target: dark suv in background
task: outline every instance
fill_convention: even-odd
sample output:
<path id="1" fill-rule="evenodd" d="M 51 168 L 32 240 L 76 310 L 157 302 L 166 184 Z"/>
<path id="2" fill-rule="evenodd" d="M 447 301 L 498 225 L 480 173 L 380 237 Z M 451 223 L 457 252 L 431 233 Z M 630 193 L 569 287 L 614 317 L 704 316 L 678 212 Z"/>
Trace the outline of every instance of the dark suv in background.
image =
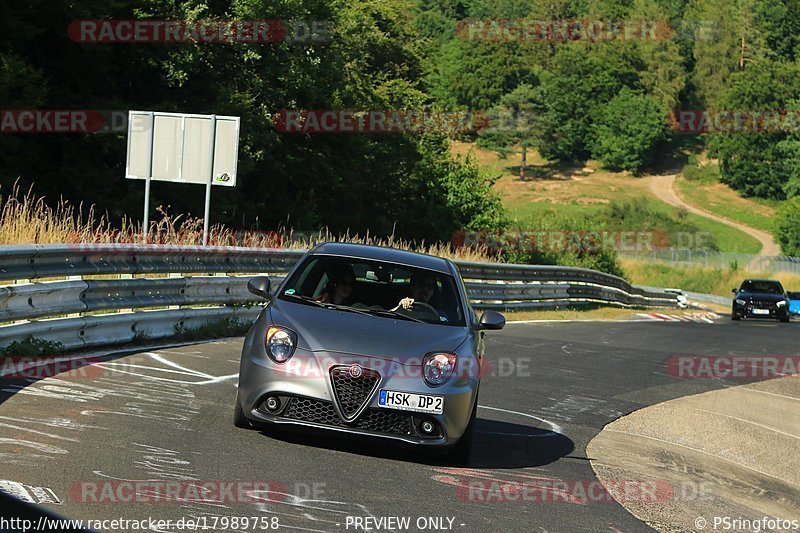
<path id="1" fill-rule="evenodd" d="M 733 298 L 731 320 L 739 320 L 743 318 L 761 318 L 778 319 L 783 322 L 789 322 L 789 300 L 780 282 L 776 280 L 754 279 L 745 279 L 738 289 L 731 289 L 735 296 Z"/>

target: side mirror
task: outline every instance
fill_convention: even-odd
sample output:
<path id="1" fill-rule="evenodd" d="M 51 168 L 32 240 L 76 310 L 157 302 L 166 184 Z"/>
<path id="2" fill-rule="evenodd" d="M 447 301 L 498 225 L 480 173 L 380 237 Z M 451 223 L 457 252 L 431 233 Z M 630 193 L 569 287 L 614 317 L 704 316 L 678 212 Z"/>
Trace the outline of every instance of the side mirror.
<path id="1" fill-rule="evenodd" d="M 253 294 L 264 298 L 271 301 L 271 296 L 270 289 L 271 283 L 269 278 L 265 276 L 257 276 L 250 279 L 247 284 L 248 290 Z"/>
<path id="2" fill-rule="evenodd" d="M 735 294 L 739 291 L 735 288 L 733 288 L 732 291 L 733 294 Z"/>
<path id="3" fill-rule="evenodd" d="M 488 310 L 484 312 L 483 311 L 476 329 L 481 330 L 499 330 L 504 328 L 506 321 L 505 317 L 500 313 L 492 310 Z"/>

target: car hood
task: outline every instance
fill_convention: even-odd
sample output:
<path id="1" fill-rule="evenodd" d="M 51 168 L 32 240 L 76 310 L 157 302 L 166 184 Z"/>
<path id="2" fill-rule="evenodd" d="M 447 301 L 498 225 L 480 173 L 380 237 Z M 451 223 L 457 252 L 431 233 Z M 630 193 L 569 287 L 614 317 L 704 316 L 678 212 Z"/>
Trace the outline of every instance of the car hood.
<path id="1" fill-rule="evenodd" d="M 786 299 L 784 295 L 780 294 L 761 293 L 741 292 L 736 294 L 736 298 L 741 299 L 748 300 L 752 299 L 762 301 L 783 301 Z"/>
<path id="2" fill-rule="evenodd" d="M 395 360 L 404 364 L 412 357 L 419 363 L 421 357 L 432 350 L 455 351 L 468 336 L 468 328 L 464 327 L 426 324 L 399 319 L 363 315 L 356 313 L 321 308 L 305 304 L 276 300 L 270 307 L 271 324 L 286 326 L 298 335 L 298 348 L 316 352 L 320 351 L 343 354 L 351 354 Z"/>

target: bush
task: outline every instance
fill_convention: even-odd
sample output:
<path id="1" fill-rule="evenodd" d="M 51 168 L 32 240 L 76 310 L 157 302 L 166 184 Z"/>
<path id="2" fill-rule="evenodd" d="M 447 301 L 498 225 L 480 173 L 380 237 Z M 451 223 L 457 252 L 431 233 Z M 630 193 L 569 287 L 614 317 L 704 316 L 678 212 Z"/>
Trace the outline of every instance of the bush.
<path id="1" fill-rule="evenodd" d="M 720 176 L 719 165 L 708 163 L 702 165 L 697 162 L 696 156 L 691 156 L 688 164 L 684 166 L 682 171 L 684 178 L 690 181 L 706 184 L 715 183 L 720 181 Z"/>
<path id="2" fill-rule="evenodd" d="M 29 336 L 22 341 L 15 341 L 4 348 L 0 349 L 0 356 L 7 357 L 25 357 L 54 356 L 63 354 L 65 348 L 62 343 L 40 339 Z"/>
<path id="3" fill-rule="evenodd" d="M 509 221 L 499 196 L 492 189 L 495 180 L 480 170 L 472 156 L 455 158 L 449 152 L 449 142 L 445 137 L 421 139 L 419 146 L 422 156 L 403 185 L 403 198 L 398 198 L 397 207 L 402 213 L 403 219 L 398 227 L 399 233 L 409 238 L 446 241 L 450 239 L 454 231 L 462 229 L 496 231 L 501 231 L 508 227 Z"/>
<path id="4" fill-rule="evenodd" d="M 675 215 L 665 212 L 655 210 L 645 198 L 638 197 L 628 201 L 612 201 L 600 215 L 594 221 L 595 226 L 600 227 L 607 231 L 649 231 L 654 232 L 652 243 L 658 247 L 676 246 L 687 248 L 680 235 L 692 235 L 688 248 L 715 251 L 719 251 L 719 246 L 714 235 L 704 233 L 702 239 L 698 238 L 701 231 L 697 226 L 688 220 L 688 212 L 684 210 L 678 210 Z"/>
<path id="5" fill-rule="evenodd" d="M 592 269 L 618 276 L 624 277 L 624 272 L 619 262 L 616 250 L 605 246 L 593 236 L 598 230 L 595 221 L 587 219 L 567 219 L 551 217 L 542 217 L 532 222 L 521 234 L 525 237 L 518 247 L 510 246 L 503 251 L 501 260 L 509 263 L 569 266 Z"/>
<path id="6" fill-rule="evenodd" d="M 775 228 L 773 233 L 781 248 L 782 253 L 788 256 L 800 256 L 800 196 L 795 196 L 786 201 L 778 210 L 775 219 Z"/>
<path id="7" fill-rule="evenodd" d="M 218 338 L 240 336 L 246 334 L 251 325 L 249 322 L 233 317 L 209 321 L 202 325 L 194 327 L 175 326 L 175 336 L 181 340 L 202 340 Z"/>

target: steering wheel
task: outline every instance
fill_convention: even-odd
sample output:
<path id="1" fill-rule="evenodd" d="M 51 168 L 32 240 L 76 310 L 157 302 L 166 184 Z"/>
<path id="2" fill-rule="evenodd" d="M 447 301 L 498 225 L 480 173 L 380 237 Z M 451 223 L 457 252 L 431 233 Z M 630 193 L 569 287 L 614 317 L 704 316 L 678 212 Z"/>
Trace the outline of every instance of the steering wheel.
<path id="1" fill-rule="evenodd" d="M 414 301 L 412 305 L 412 310 L 415 312 L 419 311 L 422 316 L 420 317 L 430 319 L 436 321 L 440 321 L 440 316 L 438 311 L 434 307 L 429 304 L 425 302 Z"/>

